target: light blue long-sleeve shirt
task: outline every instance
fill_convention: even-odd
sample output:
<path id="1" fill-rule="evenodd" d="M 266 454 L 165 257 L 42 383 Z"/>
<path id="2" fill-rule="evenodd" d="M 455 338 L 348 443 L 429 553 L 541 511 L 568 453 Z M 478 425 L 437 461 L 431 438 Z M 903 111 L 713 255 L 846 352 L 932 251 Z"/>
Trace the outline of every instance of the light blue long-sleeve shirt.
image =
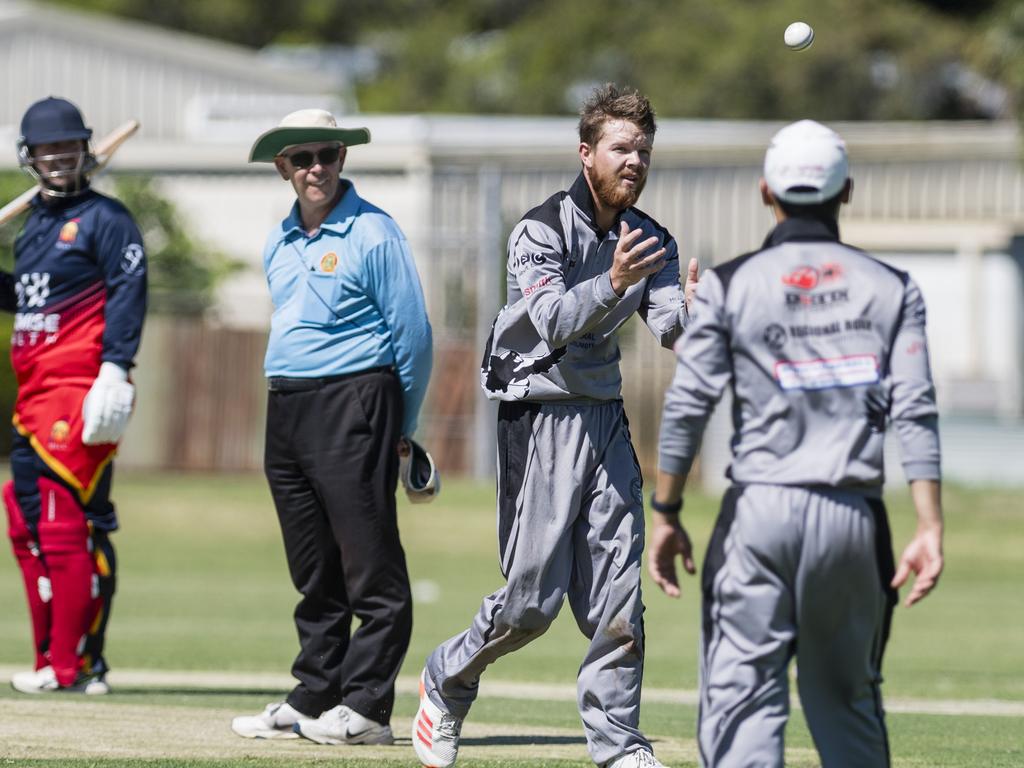
<path id="1" fill-rule="evenodd" d="M 345 193 L 314 235 L 309 236 L 303 229 L 297 203 L 284 221 L 269 234 L 264 251 L 264 265 L 274 309 L 265 362 L 265 375 L 306 378 L 334 376 L 393 364 L 402 385 L 404 408 L 403 435 L 413 435 L 432 367 L 432 333 L 416 268 L 406 238 L 390 216 L 358 196 L 351 182 L 343 180 Z"/>

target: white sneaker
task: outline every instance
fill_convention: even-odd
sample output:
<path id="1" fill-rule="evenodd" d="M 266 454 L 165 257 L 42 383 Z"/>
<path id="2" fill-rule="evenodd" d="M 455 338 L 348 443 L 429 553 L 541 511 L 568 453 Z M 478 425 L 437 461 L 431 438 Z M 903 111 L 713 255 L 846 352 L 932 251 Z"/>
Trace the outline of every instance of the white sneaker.
<path id="1" fill-rule="evenodd" d="M 35 671 L 15 673 L 12 677 L 11 684 L 14 689 L 22 693 L 33 694 L 56 692 L 81 693 L 88 695 L 106 695 L 110 690 L 103 674 L 95 675 L 80 675 L 72 685 L 62 687 L 58 685 L 53 668 L 47 666 Z"/>
<path id="2" fill-rule="evenodd" d="M 461 729 L 463 720 L 443 711 L 432 702 L 426 694 L 424 679 L 425 679 L 426 669 L 421 675 L 419 690 L 420 694 L 419 709 L 413 722 L 412 741 L 417 756 L 425 768 L 447 768 L 456 762 Z"/>
<path id="3" fill-rule="evenodd" d="M 231 728 L 237 734 L 246 738 L 281 739 L 293 739 L 298 738 L 298 734 L 294 732 L 293 728 L 297 722 L 310 720 L 309 716 L 302 714 L 285 702 L 269 703 L 261 714 L 252 716 L 237 716 L 232 721 Z"/>
<path id="4" fill-rule="evenodd" d="M 666 768 L 661 762 L 657 760 L 649 750 L 641 748 L 641 749 L 625 754 L 606 764 L 606 768 Z"/>
<path id="5" fill-rule="evenodd" d="M 345 705 L 339 705 L 321 714 L 319 718 L 301 721 L 295 725 L 294 729 L 296 733 L 319 744 L 336 745 L 340 744 L 361 745 L 391 745 L 395 742 L 389 725 L 382 724 L 369 719 Z"/>

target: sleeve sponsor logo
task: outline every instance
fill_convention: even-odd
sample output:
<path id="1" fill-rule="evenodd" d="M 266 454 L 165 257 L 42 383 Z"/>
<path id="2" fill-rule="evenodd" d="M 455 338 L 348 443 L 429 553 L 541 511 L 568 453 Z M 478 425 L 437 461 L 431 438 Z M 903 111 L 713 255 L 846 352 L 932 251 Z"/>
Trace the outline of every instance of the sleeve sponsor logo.
<path id="1" fill-rule="evenodd" d="M 800 361 L 780 361 L 775 364 L 774 376 L 783 390 L 817 390 L 852 387 L 876 383 L 880 380 L 876 355 L 870 354 L 863 354 L 824 359 Z"/>
<path id="2" fill-rule="evenodd" d="M 542 278 L 533 284 L 524 289 L 523 294 L 525 298 L 530 296 L 541 288 L 549 284 L 552 280 L 552 276 L 549 275 Z"/>
<path id="3" fill-rule="evenodd" d="M 529 268 L 543 265 L 547 260 L 547 256 L 542 253 L 524 253 L 516 253 L 510 260 L 510 267 L 514 273 L 520 274 Z"/>
<path id="4" fill-rule="evenodd" d="M 141 275 L 145 272 L 144 255 L 144 250 L 141 244 L 131 243 L 123 249 L 120 263 L 122 271 L 131 276 Z"/>

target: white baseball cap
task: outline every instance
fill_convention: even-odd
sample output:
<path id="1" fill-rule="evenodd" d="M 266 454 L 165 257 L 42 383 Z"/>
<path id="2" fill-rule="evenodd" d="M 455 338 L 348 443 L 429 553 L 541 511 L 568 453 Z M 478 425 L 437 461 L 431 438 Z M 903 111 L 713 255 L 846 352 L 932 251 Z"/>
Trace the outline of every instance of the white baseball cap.
<path id="1" fill-rule="evenodd" d="M 775 134 L 765 155 L 764 178 L 770 190 L 777 199 L 794 204 L 809 204 L 820 203 L 833 197 L 841 191 L 848 177 L 848 162 L 845 142 L 836 132 L 817 122 L 810 120 L 801 120 L 785 127 Z"/>

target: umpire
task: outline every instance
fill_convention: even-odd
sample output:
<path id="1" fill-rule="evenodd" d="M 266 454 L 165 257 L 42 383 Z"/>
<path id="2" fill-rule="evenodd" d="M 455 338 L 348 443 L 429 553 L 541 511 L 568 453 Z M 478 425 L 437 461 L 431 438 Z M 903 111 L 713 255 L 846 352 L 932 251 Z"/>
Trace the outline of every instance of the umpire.
<path id="1" fill-rule="evenodd" d="M 925 332 L 925 306 L 910 276 L 840 242 L 836 214 L 852 193 L 844 141 L 827 127 L 806 119 L 780 130 L 767 151 L 760 193 L 778 222 L 761 249 L 709 270 L 697 289 L 695 317 L 680 348 L 676 374 L 665 400 L 649 565 L 652 576 L 668 595 L 679 595 L 673 556 L 681 554 L 687 571 L 694 572 L 688 537 L 679 522 L 682 488 L 710 411 L 727 386 L 732 389 L 735 432 L 730 480 L 702 569 L 703 607 L 698 738 L 703 766 L 783 766 L 783 733 L 789 710 L 787 666 L 795 655 L 799 666 L 798 687 L 806 719 L 824 766 L 888 767 L 890 759 L 880 691 L 882 656 L 899 587 L 912 571 L 917 575 L 906 605 L 922 600 L 935 585 L 943 567 L 939 438 Z M 884 432 L 894 424 L 918 519 L 918 528 L 896 569 L 882 493 Z"/>
<path id="2" fill-rule="evenodd" d="M 302 596 L 294 615 L 301 648 L 291 670 L 299 682 L 284 702 L 269 705 L 261 715 L 234 718 L 232 729 L 241 736 L 271 738 L 304 736 L 322 744 L 390 744 L 394 682 L 410 641 L 412 614 L 409 580 L 397 525 L 395 496 L 400 452 L 407 453 L 431 371 L 432 336 L 418 275 L 405 237 L 388 214 L 362 199 L 351 182 L 340 177 L 348 146 L 369 142 L 368 130 L 339 128 L 330 112 L 309 109 L 293 113 L 254 142 L 250 162 L 273 162 L 281 177 L 290 182 L 298 198 L 289 215 L 270 234 L 264 252 L 264 265 L 274 308 L 265 366 L 269 389 L 265 468 L 280 522 L 292 582 Z"/>

